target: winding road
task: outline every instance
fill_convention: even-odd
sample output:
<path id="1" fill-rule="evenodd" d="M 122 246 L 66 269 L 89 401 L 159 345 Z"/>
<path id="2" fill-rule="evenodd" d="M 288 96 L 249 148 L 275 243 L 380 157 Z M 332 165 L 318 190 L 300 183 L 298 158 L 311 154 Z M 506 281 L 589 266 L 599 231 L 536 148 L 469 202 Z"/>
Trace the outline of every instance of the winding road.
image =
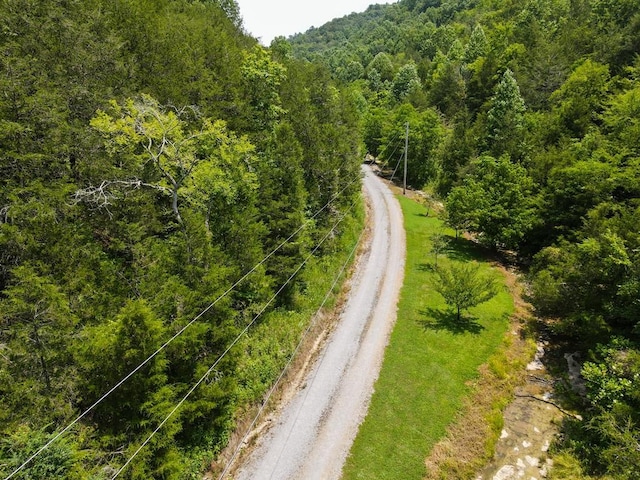
<path id="1" fill-rule="evenodd" d="M 351 290 L 341 312 L 339 321 L 300 389 L 280 411 L 271 428 L 260 438 L 256 447 L 239 468 L 234 479 L 245 480 L 338 479 L 360 424 L 365 417 L 375 382 L 379 373 L 385 349 L 396 318 L 396 308 L 404 273 L 405 241 L 402 213 L 398 202 L 386 185 L 367 166 L 363 166 L 364 178 L 363 183 L 370 207 L 369 219 L 371 231 L 368 248 L 359 261 L 351 282 Z"/>

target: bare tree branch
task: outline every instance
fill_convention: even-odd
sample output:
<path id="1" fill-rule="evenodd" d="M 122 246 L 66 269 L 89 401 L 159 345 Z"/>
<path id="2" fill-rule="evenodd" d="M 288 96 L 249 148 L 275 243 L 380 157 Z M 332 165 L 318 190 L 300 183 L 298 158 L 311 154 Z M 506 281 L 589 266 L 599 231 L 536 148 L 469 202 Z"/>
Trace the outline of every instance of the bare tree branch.
<path id="1" fill-rule="evenodd" d="M 138 179 L 130 180 L 107 180 L 103 181 L 97 186 L 91 186 L 77 190 L 72 196 L 74 204 L 83 203 L 89 204 L 98 209 L 104 209 L 111 219 L 113 215 L 109 208 L 113 200 L 117 198 L 122 191 L 138 189 L 145 187 L 154 189 L 170 195 L 172 194 L 172 190 L 161 185 L 146 183 Z"/>
<path id="2" fill-rule="evenodd" d="M 0 223 L 8 223 L 8 212 L 10 208 L 10 205 L 7 205 L 0 208 Z"/>

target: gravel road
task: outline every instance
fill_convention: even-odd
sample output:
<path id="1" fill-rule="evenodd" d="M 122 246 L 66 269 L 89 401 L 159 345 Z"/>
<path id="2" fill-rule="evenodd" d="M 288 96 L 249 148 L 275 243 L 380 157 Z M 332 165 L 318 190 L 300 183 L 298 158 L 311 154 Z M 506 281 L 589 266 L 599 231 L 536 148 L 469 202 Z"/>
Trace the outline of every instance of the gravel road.
<path id="1" fill-rule="evenodd" d="M 259 439 L 258 444 L 237 471 L 235 478 L 241 480 L 286 479 L 323 480 L 338 479 L 360 424 L 366 414 L 375 381 L 378 376 L 386 345 L 396 318 L 396 307 L 404 272 L 405 250 L 405 237 L 400 206 L 390 191 L 368 166 L 363 166 L 365 191 L 371 207 L 369 221 L 372 227 L 369 247 L 358 263 L 358 267 L 352 279 L 352 286 L 338 323 L 297 394 L 281 409 L 271 428 Z"/>

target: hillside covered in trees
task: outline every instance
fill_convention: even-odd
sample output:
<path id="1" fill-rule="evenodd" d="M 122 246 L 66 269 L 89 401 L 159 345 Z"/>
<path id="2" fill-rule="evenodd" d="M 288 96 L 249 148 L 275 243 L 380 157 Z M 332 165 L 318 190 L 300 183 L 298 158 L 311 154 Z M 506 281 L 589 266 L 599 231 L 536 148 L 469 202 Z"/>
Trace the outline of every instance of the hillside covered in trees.
<path id="1" fill-rule="evenodd" d="M 583 353 L 587 397 L 576 400 L 585 420 L 566 424 L 562 444 L 556 447 L 558 463 L 570 467 L 557 478 L 609 475 L 613 478 L 638 478 L 640 452 L 640 204 L 640 1 L 631 0 L 403 0 L 394 4 L 371 6 L 365 13 L 348 16 L 289 39 L 296 56 L 327 65 L 335 79 L 355 90 L 365 112 L 363 123 L 367 150 L 394 168 L 403 150 L 404 123 L 410 124 L 408 178 L 415 187 L 427 189 L 445 200 L 449 225 L 471 233 L 486 246 L 514 252 L 528 272 L 533 303 L 556 342 Z"/>
<path id="2" fill-rule="evenodd" d="M 4 479 L 82 412 L 87 412 L 70 430 L 13 477 L 46 479 L 111 478 L 200 378 L 202 383 L 125 470 L 120 478 L 192 478 L 228 440 L 237 408 L 260 397 L 280 371 L 302 322 L 301 312 L 313 303 L 313 269 L 331 272 L 337 255 L 347 248 L 345 232 L 359 229 L 360 162 L 363 155 L 358 124 L 358 106 L 349 90 L 338 88 L 325 67 L 294 60 L 286 48 L 267 50 L 243 33 L 234 0 L 8 0 L 0 2 L 0 476 Z M 249 347 L 242 343 L 216 363 L 235 337 L 265 309 L 259 323 L 271 337 L 261 342 L 257 334 Z M 96 407 L 92 405 L 150 355 L 188 326 L 185 331 Z M 311 255 L 309 265 L 290 282 L 285 283 Z"/>

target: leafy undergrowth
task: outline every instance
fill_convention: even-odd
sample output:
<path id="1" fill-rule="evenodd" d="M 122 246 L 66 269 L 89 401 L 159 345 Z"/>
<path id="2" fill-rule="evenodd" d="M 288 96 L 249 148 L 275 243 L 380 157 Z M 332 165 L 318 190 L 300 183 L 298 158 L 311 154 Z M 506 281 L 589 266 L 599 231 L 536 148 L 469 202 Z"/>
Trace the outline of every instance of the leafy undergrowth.
<path id="1" fill-rule="evenodd" d="M 443 436 L 463 405 L 471 389 L 470 383 L 479 377 L 479 367 L 487 362 L 503 343 L 514 305 L 507 288 L 501 285 L 498 295 L 491 300 L 465 312 L 461 321 L 457 321 L 455 314 L 433 288 L 435 259 L 431 246 L 432 235 L 443 234 L 449 236 L 449 247 L 437 259 L 439 265 L 448 263 L 477 261 L 487 273 L 493 270 L 481 251 L 470 241 L 453 238 L 453 232 L 445 228 L 439 219 L 425 215 L 426 207 L 400 196 L 407 235 L 407 256 L 405 278 L 399 306 L 397 322 L 387 349 L 381 373 L 376 385 L 368 415 L 361 427 L 344 470 L 344 479 L 422 479 L 426 474 L 425 457 Z M 497 360 L 493 368 L 500 368 Z M 493 423 L 501 423 L 498 417 Z"/>

